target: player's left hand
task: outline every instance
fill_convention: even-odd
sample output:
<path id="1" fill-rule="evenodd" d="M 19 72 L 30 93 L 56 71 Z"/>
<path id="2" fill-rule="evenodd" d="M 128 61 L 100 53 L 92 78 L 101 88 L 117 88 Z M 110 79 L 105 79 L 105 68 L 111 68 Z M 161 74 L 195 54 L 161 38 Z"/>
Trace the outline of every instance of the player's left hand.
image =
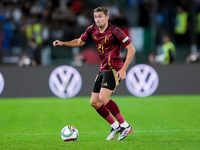
<path id="1" fill-rule="evenodd" d="M 120 81 L 121 81 L 125 79 L 126 77 L 126 72 L 122 70 L 119 70 L 117 74 L 117 78 L 118 76 Z"/>

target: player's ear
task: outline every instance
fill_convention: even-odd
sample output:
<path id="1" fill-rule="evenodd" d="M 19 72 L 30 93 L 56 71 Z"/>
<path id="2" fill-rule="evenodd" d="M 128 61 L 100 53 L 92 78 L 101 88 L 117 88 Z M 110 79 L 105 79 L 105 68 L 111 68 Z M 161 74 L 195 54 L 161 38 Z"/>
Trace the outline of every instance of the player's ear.
<path id="1" fill-rule="evenodd" d="M 109 17 L 107 14 L 107 17 L 106 15 L 108 21 Z"/>

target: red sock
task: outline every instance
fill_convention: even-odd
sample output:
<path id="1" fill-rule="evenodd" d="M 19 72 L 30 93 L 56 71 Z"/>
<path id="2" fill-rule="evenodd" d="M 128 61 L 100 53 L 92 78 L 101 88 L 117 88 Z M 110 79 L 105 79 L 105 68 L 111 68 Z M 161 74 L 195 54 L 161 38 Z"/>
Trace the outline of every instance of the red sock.
<path id="1" fill-rule="evenodd" d="M 114 101 L 110 99 L 110 100 L 106 105 L 106 106 L 113 116 L 116 118 L 119 123 L 120 124 L 121 124 L 125 121 L 124 118 L 121 113 L 118 106 Z"/>
<path id="2" fill-rule="evenodd" d="M 115 120 L 108 110 L 105 106 L 106 105 L 102 104 L 101 107 L 96 110 L 99 114 L 100 115 L 110 124 L 112 124 L 116 121 Z"/>

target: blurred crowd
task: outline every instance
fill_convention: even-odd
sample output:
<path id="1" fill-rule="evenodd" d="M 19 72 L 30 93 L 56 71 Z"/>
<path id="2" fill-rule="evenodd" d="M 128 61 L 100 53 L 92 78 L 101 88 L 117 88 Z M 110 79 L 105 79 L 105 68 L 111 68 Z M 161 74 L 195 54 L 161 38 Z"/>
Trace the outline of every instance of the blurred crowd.
<path id="1" fill-rule="evenodd" d="M 94 22 L 93 17 L 93 9 L 94 4 L 88 5 L 89 1 L 81 0 L 4 0 L 0 0 L 0 63 L 9 61 L 18 62 L 18 66 L 30 65 L 34 66 L 39 65 L 46 65 L 50 64 L 51 54 L 51 46 L 50 37 L 56 39 L 64 36 L 64 33 L 58 29 L 66 29 L 83 28 L 83 30 Z M 103 1 L 105 6 L 109 10 L 110 22 L 119 27 L 124 27 L 139 26 L 145 28 L 146 32 L 151 27 L 153 18 L 157 26 L 156 45 L 163 44 L 161 40 L 162 39 L 163 31 L 172 32 L 173 30 L 172 36 L 176 38 L 170 38 L 170 41 L 173 41 L 175 45 L 187 44 L 191 44 L 189 38 L 188 31 L 190 24 L 190 18 L 188 14 L 187 0 L 176 0 L 171 2 L 176 6 L 176 9 L 170 13 L 166 5 L 167 1 L 157 0 L 156 10 L 157 10 L 155 17 L 152 1 L 150 0 L 127 0 L 125 1 L 127 8 L 122 9 L 119 6 L 121 1 L 109 1 Z M 197 40 L 200 41 L 200 0 L 196 0 L 195 9 L 197 13 Z M 196 53 L 198 54 L 197 47 L 193 46 L 191 53 Z M 57 30 L 54 32 L 50 33 L 51 29 Z M 15 54 L 10 61 L 8 58 Z"/>
<path id="2" fill-rule="evenodd" d="M 2 0 L 0 3 L 0 24 L 1 28 L 0 33 L 0 61 L 3 56 L 9 56 L 13 54 L 21 54 L 23 50 L 22 51 L 21 47 L 27 46 L 29 50 L 26 50 L 23 54 L 21 61 L 19 61 L 19 66 L 24 66 L 25 64 L 36 65 L 40 65 L 42 62 L 48 64 L 48 62 L 38 57 L 41 57 L 41 52 L 45 52 L 40 50 L 45 47 L 49 44 L 48 42 L 50 34 L 50 29 L 65 29 L 87 27 L 93 23 L 93 14 L 92 9 L 87 7 L 85 0 L 57 0 L 59 1 L 51 0 Z M 108 3 L 108 7 L 110 7 L 110 20 L 116 24 L 123 25 L 127 25 L 125 20 L 120 13 L 119 9 L 111 3 Z M 61 31 L 57 31 L 52 33 L 55 38 L 59 38 L 64 33 Z M 4 57 L 3 61 L 7 61 L 10 57 Z M 27 43 L 22 43 L 23 39 L 27 39 Z M 11 59 L 18 61 L 12 57 Z M 25 35 L 25 37 L 22 36 Z"/>
<path id="3" fill-rule="evenodd" d="M 85 6 L 84 1 L 78 0 L 61 0 L 57 1 L 51 0 L 4 0 L 0 2 L 0 24 L 1 28 L 0 35 L 0 43 L 1 43 L 0 47 L 1 55 L 8 56 L 12 54 L 17 54 L 22 52 L 21 48 L 23 44 L 28 45 L 28 49 L 24 54 L 19 64 L 21 66 L 25 65 L 23 64 L 40 65 L 41 63 L 41 55 L 41 49 L 48 45 L 49 33 L 50 28 L 60 28 L 75 27 L 86 26 L 91 25 L 92 21 L 89 10 Z M 25 38 L 27 39 L 27 43 L 21 43 L 21 39 Z M 22 36 L 25 35 L 25 37 Z"/>

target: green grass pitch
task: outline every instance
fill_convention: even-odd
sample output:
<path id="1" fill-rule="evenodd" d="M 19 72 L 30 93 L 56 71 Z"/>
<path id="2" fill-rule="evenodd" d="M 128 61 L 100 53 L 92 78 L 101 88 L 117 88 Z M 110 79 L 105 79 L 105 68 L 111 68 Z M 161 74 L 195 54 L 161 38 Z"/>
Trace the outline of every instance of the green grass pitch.
<path id="1" fill-rule="evenodd" d="M 132 96 L 113 96 L 112 98 L 118 105 L 127 122 L 133 126 L 134 130 L 127 138 L 121 141 L 117 141 L 117 137 L 111 141 L 106 141 L 106 137 L 108 136 L 110 129 L 110 125 L 102 119 L 90 105 L 89 102 L 90 97 L 76 97 L 68 99 L 50 98 L 0 98 L 0 150 L 82 150 L 200 150 L 200 95 L 183 96 L 152 96 L 144 98 L 139 98 Z M 76 142 L 65 142 L 61 140 L 60 133 L 61 129 L 67 125 L 73 125 L 79 130 L 79 136 Z"/>

